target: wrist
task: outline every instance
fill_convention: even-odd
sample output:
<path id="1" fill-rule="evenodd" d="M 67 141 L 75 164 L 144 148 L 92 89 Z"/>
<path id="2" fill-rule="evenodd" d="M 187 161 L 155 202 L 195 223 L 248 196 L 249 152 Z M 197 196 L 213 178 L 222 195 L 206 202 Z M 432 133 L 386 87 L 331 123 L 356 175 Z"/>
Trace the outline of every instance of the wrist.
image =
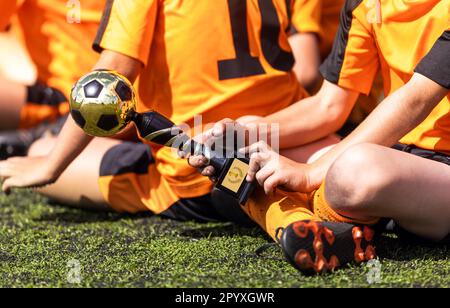
<path id="1" fill-rule="evenodd" d="M 60 176 L 64 170 L 59 170 L 62 168 L 59 168 L 57 163 L 55 163 L 55 160 L 50 156 L 42 157 L 45 161 L 43 173 L 44 173 L 45 177 L 53 182 L 57 180 Z"/>
<path id="2" fill-rule="evenodd" d="M 318 189 L 325 179 L 327 172 L 327 168 L 321 164 L 316 162 L 311 164 L 310 164 L 308 169 L 307 176 L 307 180 L 311 191 Z"/>

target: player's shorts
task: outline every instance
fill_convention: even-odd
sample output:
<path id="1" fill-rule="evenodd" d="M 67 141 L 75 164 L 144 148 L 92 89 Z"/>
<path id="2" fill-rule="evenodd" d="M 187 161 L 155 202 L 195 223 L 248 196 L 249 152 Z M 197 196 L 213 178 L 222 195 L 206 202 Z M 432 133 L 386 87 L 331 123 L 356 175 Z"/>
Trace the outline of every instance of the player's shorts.
<path id="1" fill-rule="evenodd" d="M 102 193 L 112 209 L 118 212 L 127 213 L 150 212 L 172 219 L 182 221 L 214 222 L 221 221 L 231 221 L 245 226 L 252 223 L 242 210 L 237 202 L 223 193 L 215 190 L 207 194 L 203 193 L 197 197 L 181 198 L 176 194 L 175 190 L 167 179 L 159 173 L 150 146 L 142 143 L 124 142 L 108 150 L 101 161 L 99 184 Z"/>
<path id="2" fill-rule="evenodd" d="M 414 145 L 396 144 L 393 148 L 397 150 L 424 158 L 443 163 L 450 166 L 450 156 L 446 154 L 420 148 Z M 394 223 L 393 231 L 398 234 L 400 238 L 408 242 L 421 243 L 428 243 L 429 241 L 419 237 L 403 229 L 399 226 Z M 445 240 L 441 242 L 445 244 L 450 244 L 450 233 Z M 390 220 L 386 220 L 386 224 L 388 225 Z"/>
<path id="3" fill-rule="evenodd" d="M 58 90 L 40 83 L 36 83 L 35 85 L 27 87 L 27 101 L 21 110 L 20 119 L 20 128 L 25 129 L 34 127 L 43 122 L 54 122 L 60 117 L 68 113 L 69 111 L 69 105 L 66 96 Z"/>
<path id="4" fill-rule="evenodd" d="M 443 153 L 441 153 L 430 150 L 423 149 L 413 145 L 396 144 L 393 148 L 397 150 L 415 155 L 424 158 L 432 160 L 443 163 L 450 166 L 450 156 Z"/>

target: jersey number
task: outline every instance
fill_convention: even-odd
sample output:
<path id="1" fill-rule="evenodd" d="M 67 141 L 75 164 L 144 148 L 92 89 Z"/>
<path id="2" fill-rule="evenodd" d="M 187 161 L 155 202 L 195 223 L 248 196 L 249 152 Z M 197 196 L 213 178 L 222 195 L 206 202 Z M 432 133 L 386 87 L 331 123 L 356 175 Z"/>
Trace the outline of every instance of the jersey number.
<path id="1" fill-rule="evenodd" d="M 247 0 L 227 0 L 228 2 L 234 44 L 236 55 L 236 59 L 222 60 L 218 62 L 219 72 L 219 79 L 223 80 L 266 74 L 259 57 L 253 57 L 250 52 L 248 31 L 247 26 Z M 279 36 L 281 27 L 276 8 L 271 0 L 258 0 L 262 19 L 261 38 L 260 36 L 262 50 L 265 58 L 274 69 L 287 72 L 291 70 L 294 64 L 294 58 L 291 52 L 287 52 L 281 49 L 279 45 Z M 288 7 L 288 14 L 289 12 L 289 4 Z"/>

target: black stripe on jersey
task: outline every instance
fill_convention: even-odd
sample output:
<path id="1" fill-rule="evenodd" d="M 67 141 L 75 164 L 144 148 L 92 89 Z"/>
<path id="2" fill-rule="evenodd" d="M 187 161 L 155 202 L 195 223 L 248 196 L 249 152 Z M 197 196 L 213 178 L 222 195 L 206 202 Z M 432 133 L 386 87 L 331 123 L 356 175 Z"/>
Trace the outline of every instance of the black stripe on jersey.
<path id="1" fill-rule="evenodd" d="M 62 103 L 68 102 L 68 100 L 63 93 L 56 89 L 48 86 L 44 84 L 38 82 L 34 85 L 27 87 L 27 102 L 33 104 L 37 105 L 54 106 L 54 107 L 58 106 Z"/>
<path id="2" fill-rule="evenodd" d="M 289 23 L 288 27 L 285 30 L 286 33 L 289 33 L 291 31 L 292 25 L 292 1 L 290 0 L 285 0 L 286 4 L 287 15 Z"/>
<path id="3" fill-rule="evenodd" d="M 129 173 L 140 174 L 140 175 L 148 173 L 149 166 L 155 162 L 151 152 L 150 147 L 146 144 L 130 142 L 124 142 L 109 149 L 103 157 L 100 168 L 100 176 L 115 176 Z"/>
<path id="4" fill-rule="evenodd" d="M 445 88 L 450 89 L 450 31 L 446 31 L 438 40 L 435 44 L 431 50 L 422 60 L 416 68 L 415 72 L 416 72 L 434 81 Z"/>
<path id="5" fill-rule="evenodd" d="M 325 79 L 330 82 L 337 84 L 339 81 L 342 68 L 344 61 L 345 54 L 346 50 L 348 44 L 349 34 L 353 20 L 353 12 L 364 0 L 347 0 L 343 9 L 341 12 L 340 24 L 333 46 L 331 53 L 329 56 L 319 69 Z"/>
<path id="6" fill-rule="evenodd" d="M 93 48 L 96 52 L 100 52 L 103 50 L 101 46 L 101 42 L 103 38 L 104 34 L 109 23 L 113 4 L 114 4 L 114 0 L 108 0 L 106 3 L 103 13 L 103 14 L 96 37 L 93 44 Z"/>

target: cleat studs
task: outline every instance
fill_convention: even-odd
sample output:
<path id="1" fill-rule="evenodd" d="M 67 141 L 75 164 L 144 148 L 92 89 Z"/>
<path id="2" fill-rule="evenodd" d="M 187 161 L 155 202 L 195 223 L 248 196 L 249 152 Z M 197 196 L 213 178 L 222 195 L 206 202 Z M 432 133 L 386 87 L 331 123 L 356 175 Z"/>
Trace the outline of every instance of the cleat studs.
<path id="1" fill-rule="evenodd" d="M 363 230 L 365 240 L 369 242 L 373 240 L 375 234 L 374 230 L 366 226 L 365 228 L 364 226 L 364 232 Z"/>
<path id="2" fill-rule="evenodd" d="M 307 251 L 303 250 L 299 250 L 296 255 L 295 260 L 296 263 L 299 268 L 304 270 L 307 269 L 311 269 L 314 265 L 312 259 L 310 255 Z"/>
<path id="3" fill-rule="evenodd" d="M 329 263 L 329 267 L 332 271 L 333 270 L 339 267 L 340 265 L 339 258 L 338 260 L 337 256 L 333 255 L 330 259 Z"/>
<path id="4" fill-rule="evenodd" d="M 293 229 L 295 233 L 298 237 L 303 238 L 307 237 L 308 233 L 308 229 L 303 221 L 298 223 L 294 224 Z"/>
<path id="5" fill-rule="evenodd" d="M 356 228 L 353 228 L 352 232 L 354 240 L 358 240 L 363 238 L 363 233 L 359 227 L 354 227 Z"/>
<path id="6" fill-rule="evenodd" d="M 329 228 L 324 228 L 324 234 L 327 241 L 330 245 L 333 245 L 335 240 L 335 236 L 332 230 L 328 229 Z"/>
<path id="7" fill-rule="evenodd" d="M 316 261 L 316 265 L 314 267 L 316 272 L 318 273 L 322 273 L 326 271 L 327 269 L 326 264 L 327 266 L 326 260 L 322 259 L 318 259 L 320 260 Z"/>
<path id="8" fill-rule="evenodd" d="M 321 226 L 317 223 L 312 221 L 308 223 L 308 225 L 309 229 L 313 231 L 314 234 L 316 234 L 321 230 Z"/>
<path id="9" fill-rule="evenodd" d="M 360 251 L 358 252 L 356 252 L 355 255 L 355 261 L 359 263 L 363 262 L 364 260 L 365 262 L 365 256 L 364 252 Z"/>
<path id="10" fill-rule="evenodd" d="M 366 258 L 367 260 L 371 260 L 376 258 L 376 252 L 375 248 L 371 245 L 368 245 L 365 252 Z"/>
<path id="11" fill-rule="evenodd" d="M 314 250 L 316 253 L 321 252 L 323 252 L 323 244 L 321 240 L 317 240 L 319 241 L 315 241 L 313 245 L 314 246 Z"/>

